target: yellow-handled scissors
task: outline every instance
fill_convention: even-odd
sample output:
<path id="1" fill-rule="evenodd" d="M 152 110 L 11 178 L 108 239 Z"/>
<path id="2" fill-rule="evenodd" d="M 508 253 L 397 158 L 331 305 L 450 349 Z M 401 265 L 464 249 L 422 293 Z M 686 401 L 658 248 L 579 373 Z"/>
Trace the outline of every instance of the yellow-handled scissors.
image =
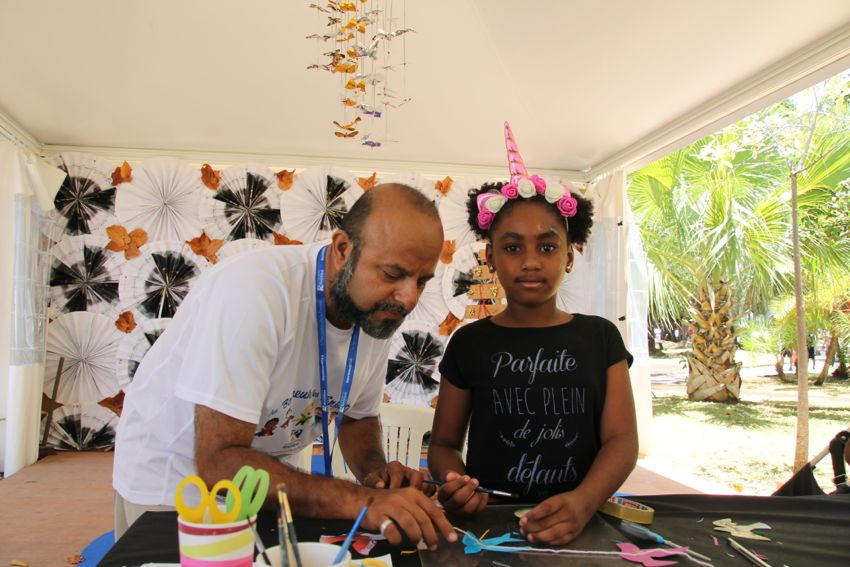
<path id="1" fill-rule="evenodd" d="M 210 491 L 204 481 L 198 475 L 190 475 L 181 480 L 177 488 L 175 500 L 177 510 L 180 517 L 187 522 L 198 523 L 210 522 L 215 524 L 235 522 L 238 517 L 242 503 L 242 496 L 236 484 L 229 480 L 222 480 L 216 483 Z M 195 507 L 188 506 L 184 500 L 184 488 L 190 484 L 195 485 L 200 493 L 200 504 Z M 216 496 L 223 490 L 227 490 L 229 499 L 232 495 L 234 504 L 233 508 L 228 510 L 222 510 L 218 505 Z"/>

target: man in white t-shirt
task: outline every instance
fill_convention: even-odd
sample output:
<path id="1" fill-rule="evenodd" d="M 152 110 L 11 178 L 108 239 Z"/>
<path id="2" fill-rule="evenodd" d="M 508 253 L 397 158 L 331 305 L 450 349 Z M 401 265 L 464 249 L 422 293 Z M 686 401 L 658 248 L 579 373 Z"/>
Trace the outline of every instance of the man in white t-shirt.
<path id="1" fill-rule="evenodd" d="M 425 284 L 433 275 L 443 242 L 442 228 L 435 206 L 420 193 L 406 186 L 393 184 L 374 187 L 354 204 L 325 250 L 323 244 L 261 248 L 224 261 L 202 275 L 180 307 L 170 325 L 145 356 L 127 393 L 117 433 L 113 482 L 116 493 L 116 538 L 145 510 L 172 509 L 177 485 L 184 476 L 198 473 L 210 487 L 220 479 L 231 478 L 243 464 L 270 471 L 272 486 L 285 481 L 295 516 L 354 519 L 369 497 L 373 500 L 363 521 L 364 529 L 381 530 L 391 543 L 400 543 L 403 536 L 436 546 L 438 532 L 453 542 L 457 538 L 440 508 L 422 492 L 422 474 L 395 461 L 387 464 L 381 445 L 379 414 L 389 350 L 388 340 L 417 302 Z M 343 458 L 362 485 L 322 476 L 311 476 L 281 462 L 281 458 L 297 453 L 322 434 L 317 305 L 326 304 L 326 316 L 318 322 L 325 328 L 331 440 L 336 436 L 333 425 L 342 398 L 343 376 L 348 366 L 354 369 L 334 458 Z M 349 344 L 360 328 L 355 361 L 350 361 Z M 276 494 L 269 494 L 267 506 L 276 507 Z M 316 269 L 322 259 L 325 264 L 325 277 Z"/>

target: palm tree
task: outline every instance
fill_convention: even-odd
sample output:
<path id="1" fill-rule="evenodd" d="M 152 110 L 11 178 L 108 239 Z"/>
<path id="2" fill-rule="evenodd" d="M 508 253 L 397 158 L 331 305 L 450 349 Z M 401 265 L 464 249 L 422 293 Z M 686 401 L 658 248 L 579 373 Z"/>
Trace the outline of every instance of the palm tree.
<path id="1" fill-rule="evenodd" d="M 736 402 L 740 395 L 740 364 L 735 361 L 736 340 L 735 321 L 748 310 L 757 310 L 778 292 L 789 290 L 789 272 L 776 267 L 787 266 L 789 225 L 787 205 L 783 198 L 783 187 L 777 182 L 782 171 L 774 161 L 765 159 L 744 142 L 741 133 L 743 127 L 731 127 L 649 165 L 630 176 L 629 197 L 640 228 L 649 264 L 652 317 L 672 323 L 685 318 L 692 331 L 692 349 L 688 356 L 689 372 L 687 387 L 689 399 Z"/>

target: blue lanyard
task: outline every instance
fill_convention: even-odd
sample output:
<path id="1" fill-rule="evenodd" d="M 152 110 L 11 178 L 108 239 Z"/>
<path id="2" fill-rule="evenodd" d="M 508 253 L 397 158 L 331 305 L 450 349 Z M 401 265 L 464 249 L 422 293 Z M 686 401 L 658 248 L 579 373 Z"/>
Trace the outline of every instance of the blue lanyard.
<path id="1" fill-rule="evenodd" d="M 326 318 L 325 285 L 325 263 L 328 246 L 326 245 L 319 251 L 317 259 L 316 282 L 316 315 L 319 353 L 320 397 L 322 412 L 323 451 L 324 456 L 325 476 L 332 477 L 332 451 L 330 446 L 329 427 L 330 404 L 328 393 Z M 341 390 L 338 402 L 338 411 L 335 422 L 337 437 L 339 433 L 344 411 L 347 405 L 354 374 L 359 338 L 359 326 L 355 325 L 351 336 Z"/>

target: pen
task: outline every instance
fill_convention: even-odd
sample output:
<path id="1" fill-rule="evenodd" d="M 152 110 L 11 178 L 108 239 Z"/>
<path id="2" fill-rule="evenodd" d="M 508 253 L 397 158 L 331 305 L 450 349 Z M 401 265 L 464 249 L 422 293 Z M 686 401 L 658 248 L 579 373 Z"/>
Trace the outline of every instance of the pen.
<path id="1" fill-rule="evenodd" d="M 730 537 L 728 540 L 729 545 L 755 565 L 759 567 L 771 567 L 769 564 L 761 559 L 753 552 L 737 542 Z"/>
<path id="2" fill-rule="evenodd" d="M 497 490 L 489 489 L 478 486 L 475 490 L 475 492 L 485 493 L 490 495 L 508 498 L 517 499 L 521 497 L 519 495 Z M 437 486 L 441 486 L 445 483 L 432 479 L 424 479 L 423 483 Z"/>

